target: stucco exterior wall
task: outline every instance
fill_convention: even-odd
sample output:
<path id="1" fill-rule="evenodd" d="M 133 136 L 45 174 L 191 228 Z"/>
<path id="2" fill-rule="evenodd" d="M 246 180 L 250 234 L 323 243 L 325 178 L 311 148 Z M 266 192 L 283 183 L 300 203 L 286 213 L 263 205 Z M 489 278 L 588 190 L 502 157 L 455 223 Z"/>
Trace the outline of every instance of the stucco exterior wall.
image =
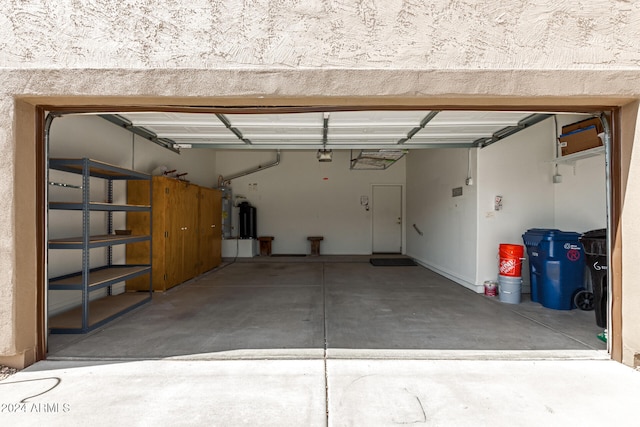
<path id="1" fill-rule="evenodd" d="M 167 2 L 158 0 L 90 1 L 61 0 L 48 2 L 10 0 L 0 16 L 0 48 L 4 53 L 1 66 L 13 68 L 227 68 L 261 67 L 308 68 L 558 69 L 626 69 L 640 66 L 640 53 L 636 47 L 640 35 L 640 5 L 633 0 L 515 1 L 438 0 L 427 2 L 408 0 L 275 0 L 192 0 L 188 2 Z"/>
<path id="2" fill-rule="evenodd" d="M 640 363 L 636 355 L 640 354 L 640 287 L 637 282 L 640 275 L 640 263 L 638 263 L 638 257 L 640 253 L 640 111 L 638 101 L 625 107 L 622 111 L 623 129 L 622 148 L 625 159 L 622 163 L 623 175 L 628 179 L 619 184 L 627 188 L 623 199 L 621 228 L 622 232 L 622 293 L 621 291 L 623 320 L 622 324 L 623 362 L 632 366 Z"/>
<path id="3" fill-rule="evenodd" d="M 25 168 L 33 168 L 25 156 L 17 165 L 18 144 L 33 144 L 33 140 L 16 138 L 15 99 L 45 104 L 268 105 L 368 104 L 461 106 L 466 105 L 622 105 L 640 97 L 640 2 L 629 0 L 549 0 L 533 2 L 508 0 L 490 2 L 438 0 L 427 2 L 408 0 L 277 0 L 195 0 L 169 3 L 156 0 L 98 1 L 59 0 L 54 2 L 7 0 L 0 13 L 0 198 L 0 301 L 0 356 L 17 357 L 32 351 L 36 343 L 31 335 L 25 340 L 20 328 L 34 323 L 35 306 L 29 308 L 16 290 L 36 286 L 26 273 L 36 260 L 17 259 L 18 247 L 35 243 L 24 239 L 25 214 L 33 212 L 35 190 L 29 181 L 18 179 Z M 640 182 L 630 179 L 626 203 L 639 203 Z M 640 236 L 640 225 L 630 221 L 624 228 L 625 235 Z M 640 168 L 636 155 L 630 166 L 631 172 Z M 624 254 L 624 264 L 634 263 L 633 255 Z M 640 352 L 640 348 L 628 348 L 625 353 Z M 628 342 L 640 343 L 637 336 Z"/>
<path id="4" fill-rule="evenodd" d="M 13 115 L 14 111 L 11 98 L 5 96 L 0 99 L 0 117 L 2 117 L 0 127 L 0 168 L 7 171 L 7 175 L 0 179 L 0 199 L 9 202 L 0 208 L 0 269 L 3 273 L 0 279 L 0 332 L 0 355 L 11 355 L 15 347 L 15 332 L 13 323 L 16 298 L 15 297 L 16 288 L 15 283 L 15 243 L 14 239 L 15 231 L 14 210 L 11 201 L 14 195 L 14 172 Z"/>

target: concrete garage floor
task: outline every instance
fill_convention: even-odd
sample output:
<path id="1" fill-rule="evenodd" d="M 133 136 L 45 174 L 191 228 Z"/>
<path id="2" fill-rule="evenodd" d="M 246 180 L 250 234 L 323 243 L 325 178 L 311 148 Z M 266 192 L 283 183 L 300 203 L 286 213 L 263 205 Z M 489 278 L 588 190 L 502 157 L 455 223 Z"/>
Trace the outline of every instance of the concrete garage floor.
<path id="1" fill-rule="evenodd" d="M 416 355 L 435 350 L 605 350 L 607 346 L 595 337 L 601 331 L 595 324 L 593 312 L 551 310 L 525 300 L 519 305 L 503 304 L 496 299 L 474 293 L 427 269 L 420 267 L 373 267 L 368 261 L 369 257 L 327 257 L 283 258 L 273 257 L 233 263 L 164 293 L 155 293 L 152 303 L 94 333 L 85 336 L 50 335 L 49 357 L 134 358 L 149 359 L 171 357 L 201 358 L 254 357 L 323 357 L 325 349 L 329 355 L 383 355 L 389 352 Z"/>
<path id="2" fill-rule="evenodd" d="M 83 425 L 180 426 L 203 425 L 232 426 L 377 426 L 400 425 L 460 426 L 573 426 L 636 425 L 640 373 L 610 360 L 596 334 L 593 313 L 551 311 L 529 302 L 515 306 L 473 293 L 421 267 L 372 267 L 365 258 L 319 258 L 311 260 L 273 259 L 234 263 L 165 293 L 155 295 L 152 303 L 87 336 L 52 336 L 49 360 L 36 364 L 0 382 L 0 425 Z"/>

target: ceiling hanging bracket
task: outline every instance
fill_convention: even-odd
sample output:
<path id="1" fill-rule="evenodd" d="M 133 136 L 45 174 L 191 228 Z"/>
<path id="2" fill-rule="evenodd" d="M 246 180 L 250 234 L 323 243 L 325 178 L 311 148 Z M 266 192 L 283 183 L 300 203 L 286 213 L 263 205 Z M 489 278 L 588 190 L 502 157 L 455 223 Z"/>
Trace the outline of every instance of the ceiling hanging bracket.
<path id="1" fill-rule="evenodd" d="M 134 125 L 131 121 L 118 114 L 99 114 L 100 117 L 137 135 L 173 152 L 180 154 L 180 151 L 173 140 L 166 138 L 160 138 L 153 132 L 143 127 Z"/>
<path id="2" fill-rule="evenodd" d="M 406 137 L 398 140 L 397 144 L 400 145 L 405 143 L 411 139 L 419 132 L 426 127 L 428 123 L 436 117 L 440 110 L 433 110 L 428 113 L 420 122 L 418 126 L 415 127 L 408 132 Z"/>
<path id="3" fill-rule="evenodd" d="M 542 121 L 554 116 L 553 114 L 546 114 L 534 113 L 522 119 L 515 125 L 511 126 L 507 126 L 495 132 L 489 137 L 484 137 L 477 139 L 472 143 L 479 148 L 483 148 L 517 133 Z"/>
<path id="4" fill-rule="evenodd" d="M 225 115 L 220 113 L 216 113 L 215 116 L 224 124 L 226 128 L 232 132 L 237 138 L 246 144 L 251 145 L 252 141 L 249 139 L 244 137 L 240 130 L 233 126 L 226 116 Z"/>
<path id="5" fill-rule="evenodd" d="M 322 138 L 323 148 L 317 151 L 317 158 L 319 162 L 332 162 L 332 150 L 326 148 L 328 140 L 328 132 L 330 113 L 325 111 L 323 114 L 323 136 Z"/>
<path id="6" fill-rule="evenodd" d="M 381 149 L 377 150 L 361 150 L 358 156 L 354 158 L 353 150 L 351 150 L 350 170 L 385 170 L 394 164 L 408 153 L 408 150 L 404 149 Z"/>

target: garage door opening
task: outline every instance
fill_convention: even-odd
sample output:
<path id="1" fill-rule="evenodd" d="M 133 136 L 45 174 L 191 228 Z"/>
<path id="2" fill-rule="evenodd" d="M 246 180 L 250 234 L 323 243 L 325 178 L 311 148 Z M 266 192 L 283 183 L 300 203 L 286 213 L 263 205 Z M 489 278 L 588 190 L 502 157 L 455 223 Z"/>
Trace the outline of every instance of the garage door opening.
<path id="1" fill-rule="evenodd" d="M 325 111 L 249 114 L 221 109 L 191 113 L 149 111 L 66 115 L 53 119 L 48 140 L 48 235 L 47 312 L 49 357 L 166 357 L 198 354 L 223 355 L 233 351 L 279 354 L 298 351 L 505 350 L 606 350 L 592 311 L 550 309 L 530 301 L 529 258 L 524 262 L 522 304 L 509 305 L 482 294 L 485 281 L 498 279 L 498 244 L 523 244 L 522 234 L 534 228 L 582 232 L 607 227 L 607 183 L 604 145 L 564 155 L 557 142 L 565 126 L 600 116 L 595 114 L 512 111 L 388 110 Z M 384 237 L 384 248 L 377 251 L 376 209 L 380 209 L 380 190 L 394 190 L 395 221 L 400 233 Z M 350 167 L 365 151 L 402 151 L 389 167 L 376 169 Z M 395 253 L 418 262 L 416 267 L 373 267 L 368 260 L 376 252 Z M 259 236 L 271 236 L 271 257 L 259 256 Z M 310 257 L 310 236 L 321 236 L 319 257 Z M 126 270 L 123 276 L 101 277 L 107 265 Z M 164 332 L 184 337 L 167 347 Z M 84 165 L 58 159 L 92 159 L 98 162 Z M 278 149 L 278 166 L 267 167 Z M 119 306 L 107 300 L 135 300 Z M 153 328 L 169 318 L 173 326 Z M 91 236 L 103 236 L 103 242 L 92 243 Z M 72 244 L 70 236 L 83 236 Z"/>

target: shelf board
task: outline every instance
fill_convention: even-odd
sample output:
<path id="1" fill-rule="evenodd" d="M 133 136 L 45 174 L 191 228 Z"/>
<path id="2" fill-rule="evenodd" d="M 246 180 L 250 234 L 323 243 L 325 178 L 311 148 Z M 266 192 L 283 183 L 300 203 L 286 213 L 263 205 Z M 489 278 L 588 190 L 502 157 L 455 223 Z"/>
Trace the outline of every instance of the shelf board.
<path id="1" fill-rule="evenodd" d="M 150 211 L 151 209 L 150 205 L 115 204 L 98 202 L 92 202 L 88 204 L 89 211 L 122 211 L 127 212 L 146 211 Z M 83 203 L 79 202 L 49 202 L 49 209 L 68 210 L 83 210 Z"/>
<path id="2" fill-rule="evenodd" d="M 89 241 L 89 248 L 93 248 L 132 243 L 151 240 L 151 236 L 147 235 L 97 235 L 95 236 L 90 236 Z M 83 241 L 82 237 L 71 237 L 73 238 L 54 239 L 49 241 L 49 249 L 83 249 Z"/>
<path id="3" fill-rule="evenodd" d="M 84 333 L 97 328 L 103 325 L 114 318 L 131 310 L 151 300 L 151 293 L 133 292 L 129 292 L 113 296 L 108 296 L 94 300 L 89 303 L 89 323 L 86 329 L 82 329 L 82 307 L 79 306 L 50 318 L 48 322 L 48 327 L 51 333 Z"/>
<path id="4" fill-rule="evenodd" d="M 568 155 L 559 157 L 555 159 L 551 160 L 551 163 L 559 164 L 566 163 L 572 164 L 579 160 L 597 156 L 605 153 L 605 149 L 604 146 L 601 146 L 590 149 L 578 152 Z"/>
<path id="5" fill-rule="evenodd" d="M 131 266 L 124 265 L 118 266 L 103 267 L 90 271 L 89 276 L 89 290 L 92 291 L 142 275 L 151 272 L 151 266 Z M 71 274 L 49 280 L 49 289 L 54 290 L 82 290 L 82 272 Z"/>
<path id="6" fill-rule="evenodd" d="M 152 175 L 124 168 L 95 160 L 89 159 L 54 158 L 49 160 L 49 168 L 72 173 L 83 174 L 83 167 L 85 160 L 88 164 L 90 176 L 113 180 L 150 180 Z"/>

